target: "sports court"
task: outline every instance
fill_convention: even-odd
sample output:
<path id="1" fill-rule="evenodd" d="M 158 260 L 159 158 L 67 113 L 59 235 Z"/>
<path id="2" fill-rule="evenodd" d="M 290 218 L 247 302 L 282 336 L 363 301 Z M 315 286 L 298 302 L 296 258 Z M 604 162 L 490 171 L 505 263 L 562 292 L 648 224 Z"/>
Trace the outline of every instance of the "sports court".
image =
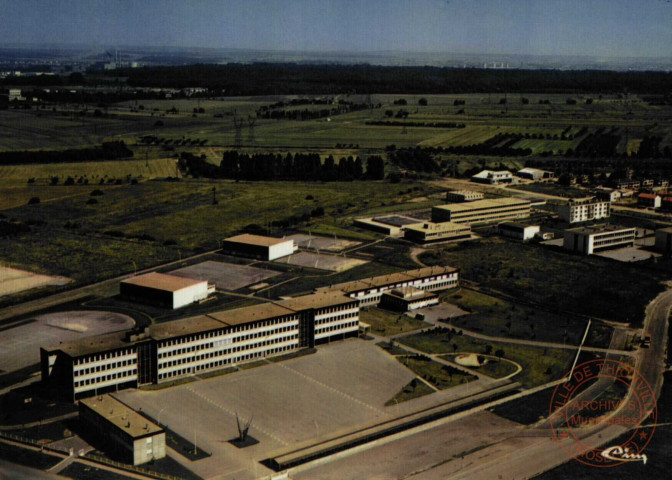
<path id="1" fill-rule="evenodd" d="M 295 254 L 275 260 L 276 262 L 299 266 L 331 271 L 335 272 L 339 272 L 347 270 L 368 262 L 360 259 L 348 258 L 342 256 L 321 254 L 302 251 Z"/>
<path id="2" fill-rule="evenodd" d="M 301 248 L 319 251 L 339 252 L 344 250 L 362 244 L 360 242 L 344 239 L 316 236 L 301 234 L 295 234 L 287 237 L 289 239 L 293 239 L 296 245 Z"/>
<path id="3" fill-rule="evenodd" d="M 100 311 L 70 311 L 45 314 L 9 324 L 0 324 L 0 374 L 17 370 L 38 363 L 40 359 L 39 347 L 54 347 L 61 343 L 65 343 L 83 338 L 132 328 L 135 324 L 132 318 L 122 314 Z"/>
<path id="4" fill-rule="evenodd" d="M 65 277 L 51 276 L 43 275 L 8 267 L 4 267 L 0 266 L 0 297 L 40 287 L 51 285 L 64 285 L 72 281 Z"/>
<path id="5" fill-rule="evenodd" d="M 280 272 L 261 268 L 216 261 L 206 261 L 200 263 L 169 272 L 172 275 L 199 280 L 207 280 L 210 284 L 215 284 L 217 289 L 222 290 L 234 291 L 249 285 L 280 275 Z"/>

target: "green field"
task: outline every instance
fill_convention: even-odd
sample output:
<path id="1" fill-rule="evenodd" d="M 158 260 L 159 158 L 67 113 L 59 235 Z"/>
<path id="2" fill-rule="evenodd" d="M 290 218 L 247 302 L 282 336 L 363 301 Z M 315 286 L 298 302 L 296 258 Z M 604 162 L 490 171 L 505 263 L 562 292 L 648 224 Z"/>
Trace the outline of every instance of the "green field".
<path id="1" fill-rule="evenodd" d="M 387 406 L 397 405 L 397 404 L 432 393 L 436 391 L 423 382 L 417 379 L 414 379 L 401 389 L 392 399 L 388 400 L 385 404 Z"/>
<path id="2" fill-rule="evenodd" d="M 470 242 L 429 252 L 419 257 L 426 264 L 446 264 L 460 267 L 462 278 L 482 284 L 485 294 L 489 291 L 519 300 L 534 302 L 546 310 L 554 311 L 560 314 L 567 312 L 623 322 L 631 322 L 634 326 L 642 322 L 646 304 L 662 290 L 661 281 L 667 280 L 668 276 L 654 270 L 645 270 L 635 265 L 614 262 L 593 256 L 570 255 L 538 245 L 511 242 L 498 238 L 488 238 L 478 243 Z"/>
<path id="3" fill-rule="evenodd" d="M 475 376 L 465 373 L 457 368 L 449 367 L 433 361 L 428 357 L 416 355 L 410 355 L 406 356 L 396 356 L 397 360 L 430 384 L 439 389 L 445 389 L 466 383 L 470 381 L 477 380 Z"/>
<path id="4" fill-rule="evenodd" d="M 360 321 L 371 325 L 371 333 L 383 336 L 389 336 L 416 330 L 432 326 L 420 320 L 417 320 L 402 313 L 397 313 L 375 308 L 364 309 L 360 313 Z"/>

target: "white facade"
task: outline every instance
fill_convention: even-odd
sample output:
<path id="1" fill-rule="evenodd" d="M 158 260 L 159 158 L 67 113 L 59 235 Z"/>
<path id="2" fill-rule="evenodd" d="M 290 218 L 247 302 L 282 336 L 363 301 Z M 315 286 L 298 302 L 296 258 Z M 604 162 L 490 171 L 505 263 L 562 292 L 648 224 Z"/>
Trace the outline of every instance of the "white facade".
<path id="1" fill-rule="evenodd" d="M 352 333 L 358 331 L 359 327 L 359 306 L 354 307 L 348 304 L 322 308 L 315 311 L 315 341 L 322 340 L 337 335 Z"/>
<path id="2" fill-rule="evenodd" d="M 137 385 L 138 380 L 137 353 L 135 347 L 122 350 L 100 353 L 73 360 L 73 373 L 74 393 L 78 396 L 86 392 L 93 391 L 120 384 L 133 382 Z"/>
<path id="3" fill-rule="evenodd" d="M 507 222 L 499 225 L 498 228 L 500 235 L 524 241 L 530 240 L 540 233 L 540 226 L 530 225 L 524 225 L 511 222 Z"/>
<path id="4" fill-rule="evenodd" d="M 271 246 L 270 246 L 268 250 L 268 260 L 270 261 L 286 256 L 291 255 L 299 249 L 294 244 L 294 240 L 288 240 Z"/>
<path id="5" fill-rule="evenodd" d="M 561 219 L 569 223 L 575 223 L 609 218 L 610 214 L 610 201 L 602 201 L 595 198 L 584 199 L 572 201 L 567 204 L 558 207 L 558 213 Z"/>
<path id="6" fill-rule="evenodd" d="M 612 226 L 596 226 L 592 227 L 579 228 L 566 230 L 564 235 L 563 246 L 566 249 L 583 253 L 589 255 L 601 251 L 609 249 L 626 247 L 634 245 L 636 233 L 636 229 Z"/>
<path id="7" fill-rule="evenodd" d="M 173 304 L 172 308 L 175 309 L 206 299 L 211 291 L 209 288 L 207 281 L 203 281 L 196 284 L 173 292 Z"/>
<path id="8" fill-rule="evenodd" d="M 494 184 L 507 183 L 513 183 L 513 175 L 508 171 L 494 171 L 484 170 L 479 173 L 471 177 L 471 181 L 478 183 Z"/>

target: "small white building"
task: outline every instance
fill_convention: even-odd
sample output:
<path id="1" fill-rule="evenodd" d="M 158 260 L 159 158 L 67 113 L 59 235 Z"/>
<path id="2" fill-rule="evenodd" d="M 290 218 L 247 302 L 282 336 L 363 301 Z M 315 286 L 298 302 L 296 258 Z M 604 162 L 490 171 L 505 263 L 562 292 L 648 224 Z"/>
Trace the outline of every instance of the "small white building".
<path id="1" fill-rule="evenodd" d="M 608 188 L 602 187 L 598 187 L 594 193 L 598 199 L 613 202 L 621 198 L 622 194 L 619 190 Z"/>
<path id="2" fill-rule="evenodd" d="M 563 247 L 568 250 L 589 254 L 611 249 L 633 246 L 636 235 L 636 229 L 623 227 L 612 225 L 595 225 L 597 226 L 583 227 L 565 230 L 563 243 Z"/>
<path id="3" fill-rule="evenodd" d="M 532 168 L 525 168 L 518 171 L 517 174 L 518 177 L 536 181 L 544 180 L 553 178 L 554 176 L 553 172 Z"/>
<path id="4" fill-rule="evenodd" d="M 660 195 L 649 193 L 640 193 L 637 199 L 639 207 L 646 208 L 660 208 L 662 203 L 662 199 Z"/>
<path id="5" fill-rule="evenodd" d="M 527 225 L 515 222 L 506 222 L 498 224 L 498 230 L 500 235 L 523 241 L 526 241 L 531 239 L 538 235 L 540 231 L 540 226 L 536 225 Z"/>
<path id="6" fill-rule="evenodd" d="M 206 299 L 210 293 L 214 293 L 214 286 L 209 286 L 207 280 L 197 280 L 154 272 L 148 274 L 130 278 L 122 281 L 120 285 L 121 297 L 134 301 L 162 306 L 168 308 L 176 309 Z"/>
<path id="7" fill-rule="evenodd" d="M 231 255 L 255 258 L 263 260 L 270 261 L 286 256 L 291 255 L 299 249 L 295 244 L 293 239 L 282 239 L 257 235 L 247 234 L 243 234 L 225 239 L 222 244 L 222 252 Z"/>
<path id="8" fill-rule="evenodd" d="M 427 307 L 439 304 L 439 299 L 437 295 L 428 291 L 412 287 L 403 287 L 391 290 L 384 293 L 381 298 L 380 306 L 387 309 L 404 312 Z"/>
<path id="9" fill-rule="evenodd" d="M 471 182 L 490 184 L 513 183 L 513 176 L 510 172 L 505 170 L 501 171 L 496 171 L 484 170 L 471 177 Z"/>

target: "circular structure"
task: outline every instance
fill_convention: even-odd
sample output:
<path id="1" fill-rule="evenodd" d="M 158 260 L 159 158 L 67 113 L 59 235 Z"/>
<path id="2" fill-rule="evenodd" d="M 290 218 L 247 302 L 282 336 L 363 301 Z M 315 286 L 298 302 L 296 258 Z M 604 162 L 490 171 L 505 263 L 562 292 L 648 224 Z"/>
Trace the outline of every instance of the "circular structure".
<path id="1" fill-rule="evenodd" d="M 612 467 L 633 461 L 646 462 L 647 457 L 643 452 L 654 434 L 657 416 L 656 397 L 649 384 L 639 372 L 630 365 L 615 360 L 605 359 L 597 359 L 580 364 L 567 374 L 567 382 L 558 384 L 553 393 L 550 405 L 549 420 L 554 438 L 571 457 L 584 464 L 597 467 Z M 620 426 L 624 428 L 624 432 L 632 429 L 627 439 L 619 445 L 611 445 L 604 447 L 589 444 L 590 434 L 608 426 Z M 627 392 L 621 399 L 599 398 L 612 384 L 624 386 Z M 650 432 L 644 432 L 640 424 L 650 416 L 653 426 Z M 599 396 L 594 397 L 590 395 L 595 388 Z"/>
<path id="2" fill-rule="evenodd" d="M 460 354 L 455 357 L 455 363 L 462 366 L 469 367 L 480 367 L 489 361 L 486 358 L 482 363 L 479 359 L 479 355 L 474 353 L 469 354 Z"/>

